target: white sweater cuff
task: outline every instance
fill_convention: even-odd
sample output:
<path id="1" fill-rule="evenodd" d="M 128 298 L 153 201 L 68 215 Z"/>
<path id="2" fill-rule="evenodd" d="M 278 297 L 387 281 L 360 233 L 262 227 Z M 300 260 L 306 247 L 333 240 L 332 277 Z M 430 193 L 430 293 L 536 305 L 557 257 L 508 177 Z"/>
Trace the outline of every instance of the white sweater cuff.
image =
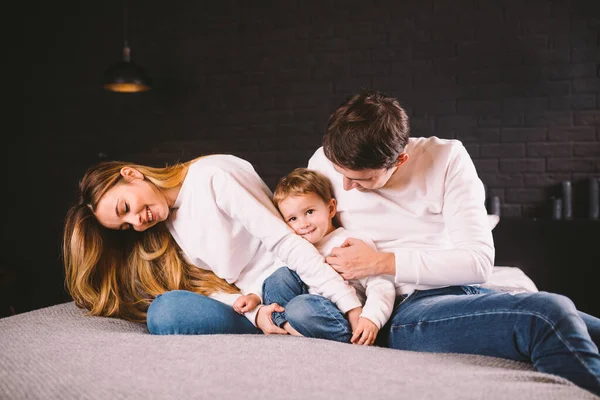
<path id="1" fill-rule="evenodd" d="M 343 297 L 339 299 L 336 305 L 341 312 L 345 314 L 346 313 L 351 310 L 358 307 L 361 307 L 362 305 L 360 301 L 355 294 L 351 294 Z"/>
<path id="2" fill-rule="evenodd" d="M 375 324 L 378 328 L 379 330 L 386 323 L 382 321 L 382 315 L 377 315 L 383 313 L 379 312 L 374 312 L 374 310 L 367 310 L 363 309 L 363 311 L 360 315 L 360 317 L 366 318 L 368 319 Z"/>
<path id="3" fill-rule="evenodd" d="M 254 308 L 254 310 L 247 312 L 243 314 L 253 325 L 257 327 L 256 320 L 257 315 L 260 308 L 264 306 L 265 305 L 261 303 Z"/>

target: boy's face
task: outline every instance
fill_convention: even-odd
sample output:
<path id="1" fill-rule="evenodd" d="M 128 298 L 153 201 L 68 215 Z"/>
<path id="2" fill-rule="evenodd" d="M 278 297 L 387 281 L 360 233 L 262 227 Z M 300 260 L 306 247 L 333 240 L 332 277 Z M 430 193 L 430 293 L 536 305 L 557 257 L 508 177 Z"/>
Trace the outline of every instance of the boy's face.
<path id="1" fill-rule="evenodd" d="M 279 204 L 279 209 L 286 223 L 299 235 L 310 242 L 314 244 L 321 240 L 326 234 L 330 233 L 333 229 L 332 219 L 336 212 L 336 200 L 332 199 L 327 203 L 323 201 L 321 197 L 314 193 L 308 193 L 298 196 L 289 196 L 283 199 Z"/>

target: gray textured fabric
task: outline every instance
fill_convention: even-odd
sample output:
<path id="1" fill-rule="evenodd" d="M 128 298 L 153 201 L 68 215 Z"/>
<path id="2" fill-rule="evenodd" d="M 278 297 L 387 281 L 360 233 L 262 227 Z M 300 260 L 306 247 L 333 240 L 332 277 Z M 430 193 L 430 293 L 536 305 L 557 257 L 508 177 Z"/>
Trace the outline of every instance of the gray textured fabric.
<path id="1" fill-rule="evenodd" d="M 372 347 L 365 347 L 307 338 L 255 335 L 172 336 L 151 336 L 145 326 L 114 319 L 87 316 L 71 302 L 0 319 L 0 399 L 19 399 L 144 399 L 345 399 L 524 399 L 531 400 L 598 399 L 591 394 L 558 377 L 533 371 L 530 365 L 495 358 L 469 355 L 419 353 Z"/>

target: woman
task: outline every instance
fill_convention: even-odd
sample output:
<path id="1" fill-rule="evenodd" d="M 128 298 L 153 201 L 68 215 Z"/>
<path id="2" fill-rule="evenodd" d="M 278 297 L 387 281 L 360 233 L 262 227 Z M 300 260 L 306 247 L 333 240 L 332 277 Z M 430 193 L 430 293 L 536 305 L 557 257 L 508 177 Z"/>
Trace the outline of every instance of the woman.
<path id="1" fill-rule="evenodd" d="M 232 306 L 241 295 L 255 294 L 262 299 L 261 284 L 273 272 L 285 264 L 295 270 L 304 280 L 337 305 L 354 326 L 360 313 L 360 303 L 354 291 L 325 261 L 312 245 L 294 233 L 283 221 L 271 201 L 271 192 L 248 162 L 232 155 L 212 155 L 162 168 L 157 168 L 121 162 L 104 162 L 88 169 L 80 183 L 80 200 L 67 214 L 63 243 L 63 252 L 68 290 L 78 305 L 89 310 L 91 315 L 112 316 L 146 323 L 152 334 L 258 333 L 260 329 L 264 333 L 286 334 L 284 330 L 272 324 L 271 313 L 284 311 L 279 305 L 241 307 L 243 316 L 235 312 Z"/>

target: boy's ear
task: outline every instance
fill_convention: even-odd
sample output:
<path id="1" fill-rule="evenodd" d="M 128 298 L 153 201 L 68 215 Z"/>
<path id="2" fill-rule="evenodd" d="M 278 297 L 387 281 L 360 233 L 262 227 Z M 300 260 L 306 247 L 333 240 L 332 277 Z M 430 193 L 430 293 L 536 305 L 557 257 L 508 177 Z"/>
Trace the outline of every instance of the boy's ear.
<path id="1" fill-rule="evenodd" d="M 134 168 L 130 167 L 125 167 L 121 168 L 120 173 L 127 182 L 130 182 L 135 179 L 144 179 L 144 175 L 141 172 Z"/>
<path id="2" fill-rule="evenodd" d="M 329 202 L 328 206 L 329 212 L 329 218 L 332 218 L 336 215 L 337 211 L 337 202 L 335 198 L 332 198 Z"/>

